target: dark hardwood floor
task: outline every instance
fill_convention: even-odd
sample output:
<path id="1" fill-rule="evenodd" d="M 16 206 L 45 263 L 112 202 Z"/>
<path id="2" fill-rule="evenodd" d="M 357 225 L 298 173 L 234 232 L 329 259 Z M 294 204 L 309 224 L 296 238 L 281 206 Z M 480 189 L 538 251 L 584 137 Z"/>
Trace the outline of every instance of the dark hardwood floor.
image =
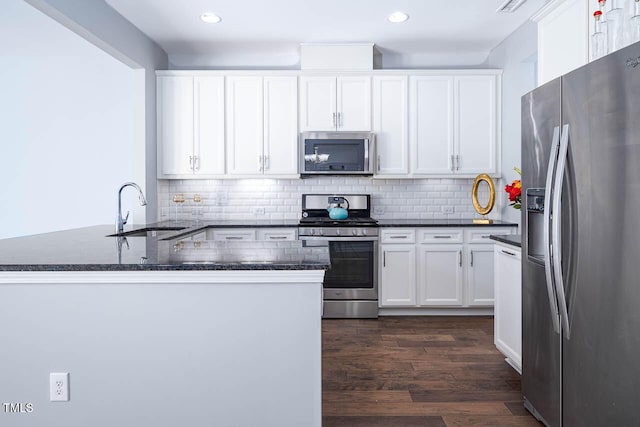
<path id="1" fill-rule="evenodd" d="M 422 316 L 418 317 L 382 317 L 377 320 L 323 319 L 323 353 L 322 358 L 323 380 L 323 427 L 360 427 L 503 426 L 538 426 L 542 425 L 523 408 L 519 376 L 504 360 L 493 344 L 493 317 L 441 317 Z"/>

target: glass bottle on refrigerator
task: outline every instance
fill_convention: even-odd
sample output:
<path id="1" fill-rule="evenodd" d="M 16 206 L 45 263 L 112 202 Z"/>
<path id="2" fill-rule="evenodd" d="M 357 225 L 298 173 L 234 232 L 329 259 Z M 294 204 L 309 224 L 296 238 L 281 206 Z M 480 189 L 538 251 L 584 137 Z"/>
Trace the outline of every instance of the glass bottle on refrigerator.
<path id="1" fill-rule="evenodd" d="M 640 0 L 634 0 L 634 11 L 632 16 L 630 20 L 630 32 L 631 42 L 634 43 L 640 41 Z"/>
<path id="2" fill-rule="evenodd" d="M 607 32 L 607 43 L 609 52 L 612 52 L 621 48 L 624 46 L 624 10 L 621 6 L 621 0 L 611 0 L 611 9 L 606 12 Z"/>
<path id="3" fill-rule="evenodd" d="M 594 32 L 592 35 L 592 59 L 594 60 L 599 58 L 607 54 L 607 39 L 606 34 L 603 30 L 602 13 L 600 10 L 594 11 Z"/>

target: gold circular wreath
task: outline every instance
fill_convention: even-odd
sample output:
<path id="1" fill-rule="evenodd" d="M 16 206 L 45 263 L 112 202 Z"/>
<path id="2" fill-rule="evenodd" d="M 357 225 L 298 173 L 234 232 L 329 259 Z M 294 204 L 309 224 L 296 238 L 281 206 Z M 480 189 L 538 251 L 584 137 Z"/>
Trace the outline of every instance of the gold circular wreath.
<path id="1" fill-rule="evenodd" d="M 479 214 L 483 216 L 487 214 L 493 209 L 495 202 L 495 186 L 493 181 L 491 177 L 487 174 L 479 174 L 475 179 L 472 188 L 472 202 L 475 209 Z M 488 202 L 486 206 L 481 206 L 478 200 L 478 191 L 479 185 L 482 181 L 486 182 L 489 187 L 489 198 Z"/>

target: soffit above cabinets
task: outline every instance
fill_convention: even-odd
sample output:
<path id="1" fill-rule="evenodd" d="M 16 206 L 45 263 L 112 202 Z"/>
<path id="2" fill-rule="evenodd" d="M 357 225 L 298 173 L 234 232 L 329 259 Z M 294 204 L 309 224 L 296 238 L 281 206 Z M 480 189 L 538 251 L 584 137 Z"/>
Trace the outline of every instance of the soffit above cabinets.
<path id="1" fill-rule="evenodd" d="M 200 0 L 104 0 L 114 9 L 160 45 L 171 57 L 192 56 L 204 58 L 223 56 L 237 58 L 237 63 L 244 57 L 271 56 L 276 64 L 278 55 L 298 58 L 300 43 L 319 42 L 374 42 L 382 55 L 410 57 L 441 57 L 449 61 L 449 65 L 464 62 L 463 58 L 473 58 L 476 64 L 482 63 L 490 51 L 523 23 L 544 4 L 545 0 L 528 0 L 513 13 L 495 13 L 504 0 L 461 0 L 453 1 L 431 0 L 356 0 L 352 1 L 328 0 L 317 2 L 294 0 L 246 0 L 219 2 L 207 2 Z M 401 11 L 410 15 L 405 23 L 391 23 L 388 19 L 389 13 Z M 205 12 L 213 12 L 222 19 L 218 24 L 204 24 L 199 17 Z"/>

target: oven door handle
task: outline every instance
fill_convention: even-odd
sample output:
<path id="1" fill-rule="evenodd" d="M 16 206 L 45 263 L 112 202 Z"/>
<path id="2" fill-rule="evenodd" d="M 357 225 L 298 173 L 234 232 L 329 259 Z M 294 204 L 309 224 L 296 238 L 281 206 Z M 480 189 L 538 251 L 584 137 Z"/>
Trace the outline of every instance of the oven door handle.
<path id="1" fill-rule="evenodd" d="M 328 241 L 326 242 L 335 241 L 345 242 L 350 241 L 378 241 L 380 237 L 376 236 L 355 237 L 349 236 L 341 237 L 343 236 L 299 236 L 297 240 L 316 241 Z"/>

